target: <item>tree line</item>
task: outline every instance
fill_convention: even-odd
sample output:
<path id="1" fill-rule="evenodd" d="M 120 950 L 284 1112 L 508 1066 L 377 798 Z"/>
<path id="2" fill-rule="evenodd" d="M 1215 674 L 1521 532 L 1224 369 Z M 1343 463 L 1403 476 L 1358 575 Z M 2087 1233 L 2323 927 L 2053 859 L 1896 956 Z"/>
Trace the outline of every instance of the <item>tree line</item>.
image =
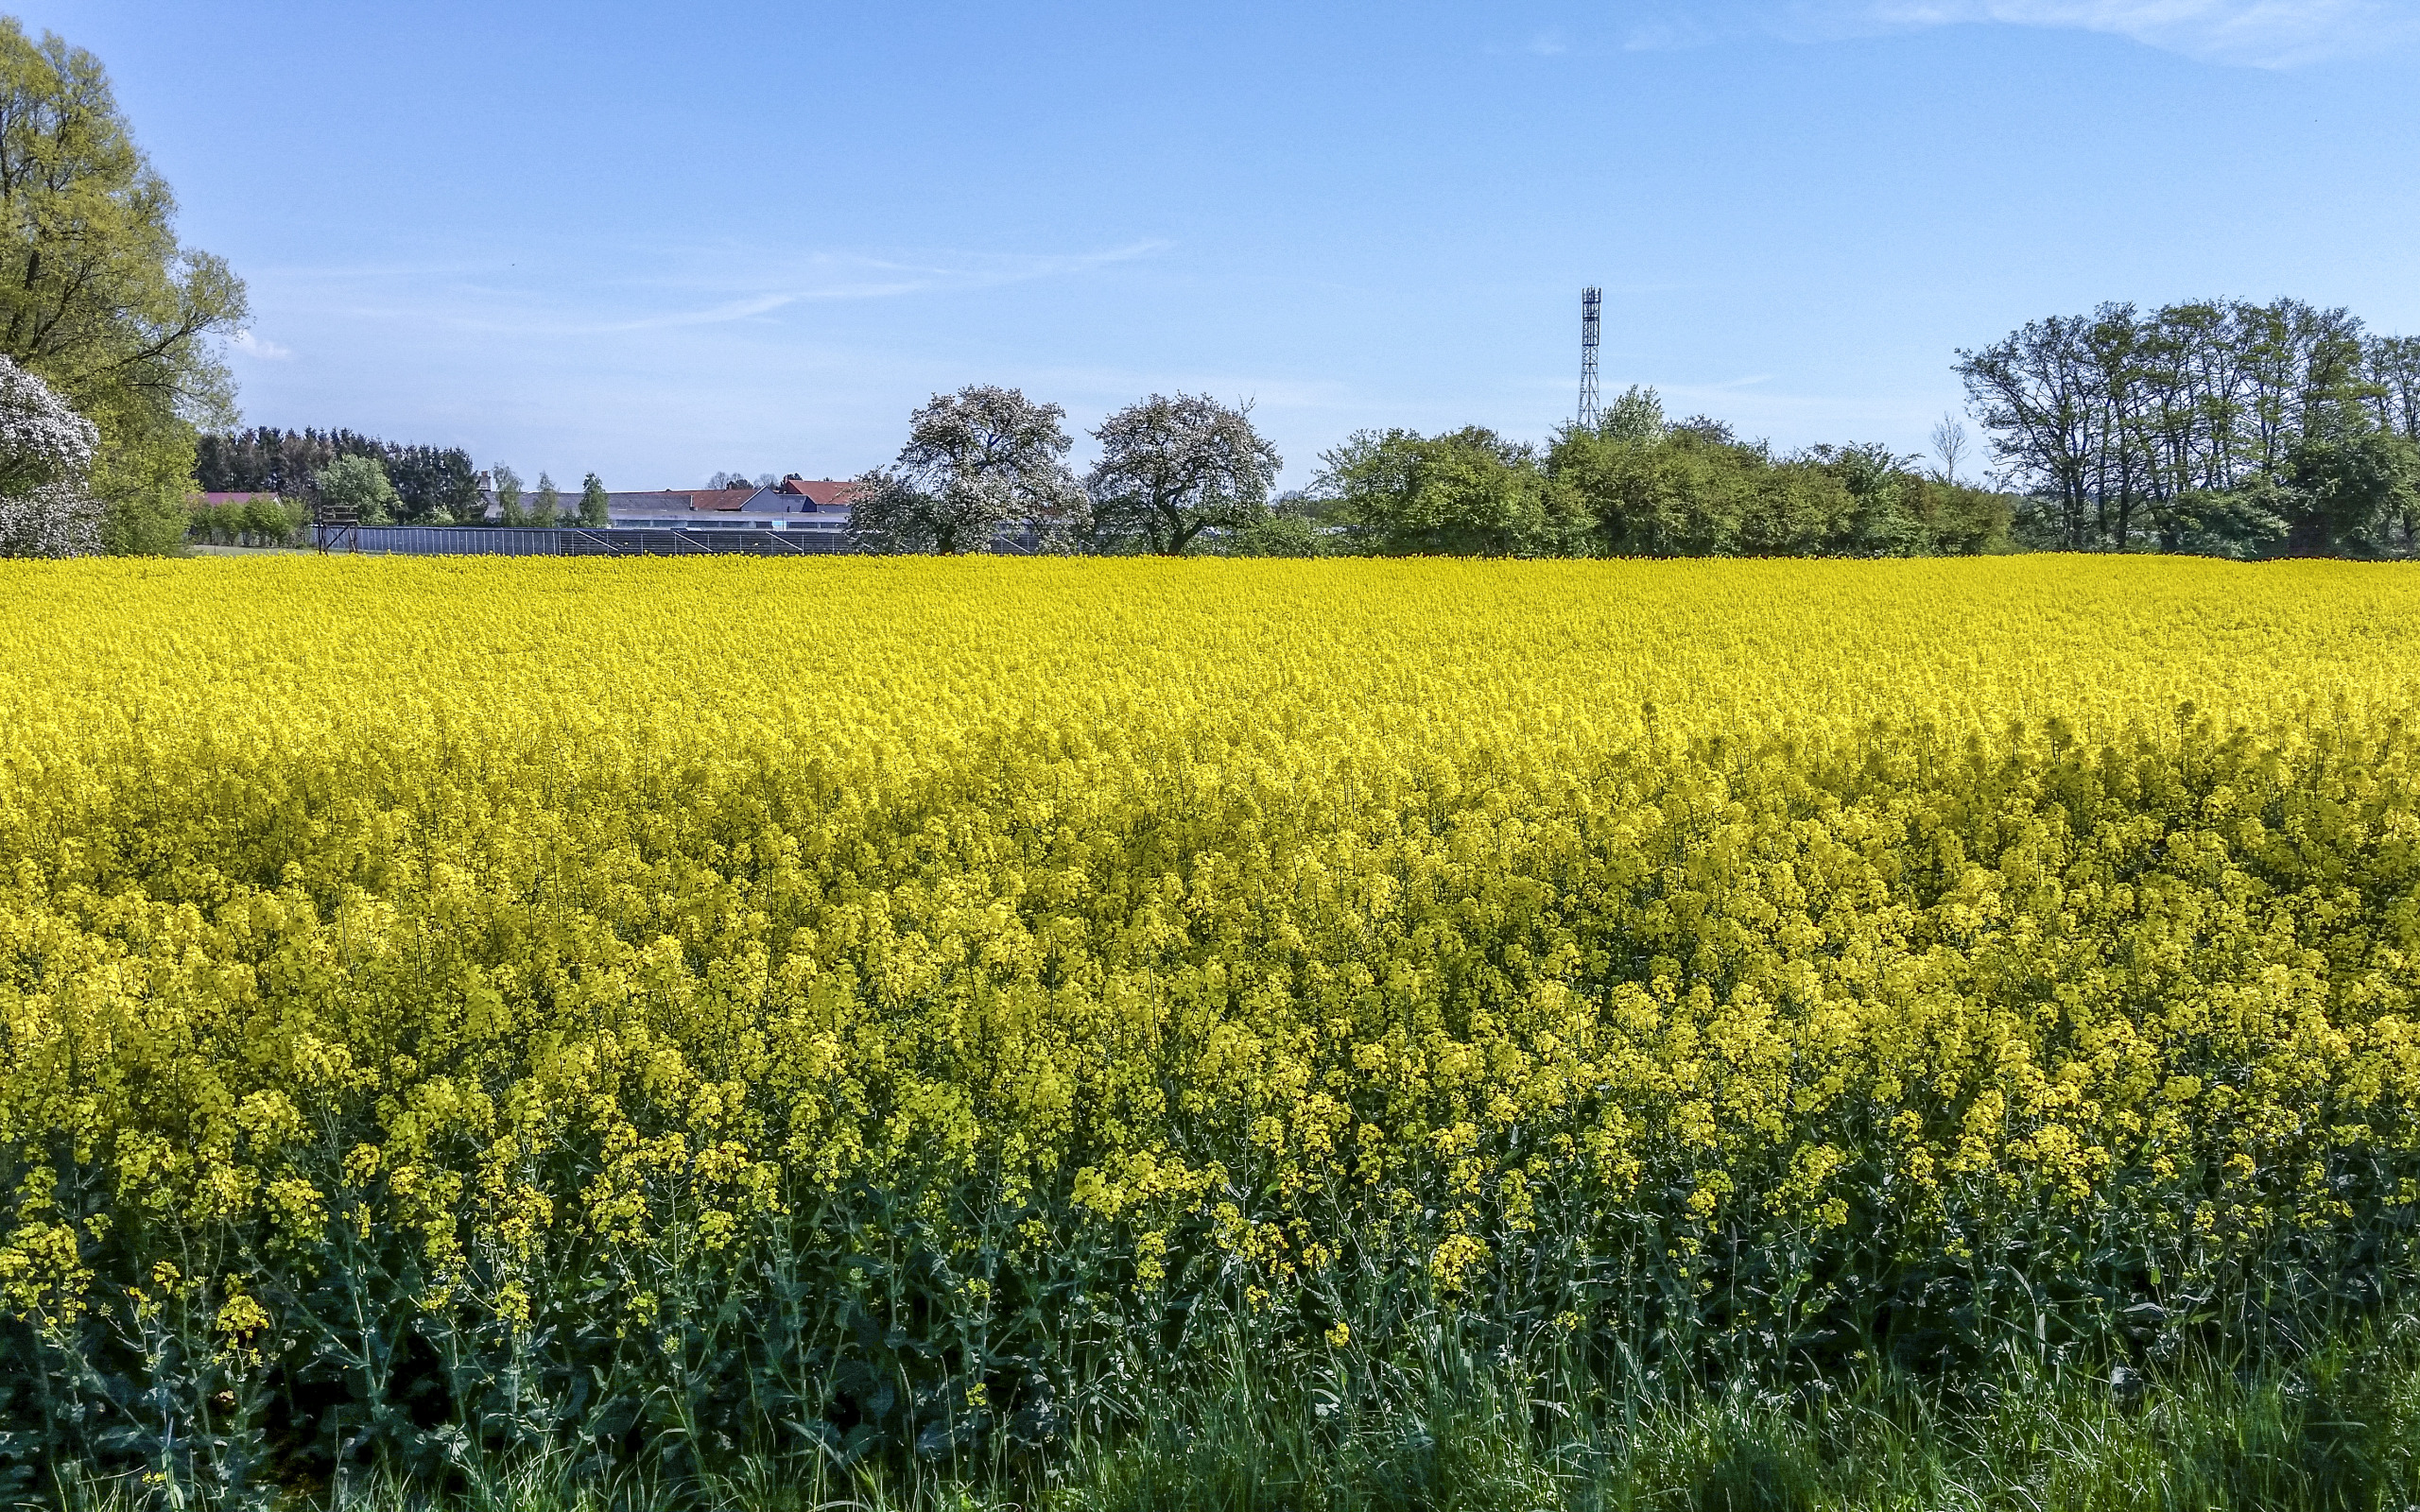
<path id="1" fill-rule="evenodd" d="M 1249 404 L 1225 404 L 1206 395 L 1150 396 L 1108 417 L 1093 433 L 1101 456 L 1081 478 L 1069 467 L 1064 410 L 1006 387 L 975 385 L 917 410 L 896 460 L 857 479 L 854 535 L 870 551 L 945 553 L 992 549 L 1005 540 L 1038 550 L 1177 554 L 1204 549 L 1237 555 L 1462 555 L 1506 557 L 1964 554 L 2006 548 L 2014 509 L 2010 499 L 1879 446 L 1819 446 L 1787 455 L 1703 416 L 1670 422 L 1654 389 L 1632 388 L 1594 426 L 1566 426 L 1544 448 L 1475 426 L 1433 436 L 1402 429 L 1362 430 L 1327 453 L 1309 490 L 1271 496 L 1282 458 L 1252 422 Z"/>
<path id="2" fill-rule="evenodd" d="M 609 493 L 596 472 L 587 473 L 577 500 L 567 503 L 563 492 L 543 470 L 534 488 L 526 490 L 516 471 L 501 462 L 493 470 L 494 494 L 498 509 L 496 524 L 507 527 L 574 525 L 603 527 L 610 524 Z"/>
<path id="3" fill-rule="evenodd" d="M 484 514 L 486 479 L 464 449 L 395 443 L 343 429 L 322 431 L 257 427 L 229 434 L 206 435 L 199 438 L 195 473 L 196 488 L 204 492 L 265 492 L 315 505 L 323 499 L 322 474 L 352 503 L 374 503 L 385 523 L 448 524 L 478 519 Z M 389 487 L 382 492 L 367 483 L 368 470 L 357 465 L 329 473 L 330 469 L 347 457 L 368 460 Z"/>
<path id="4" fill-rule="evenodd" d="M 292 430 L 260 427 L 232 435 L 202 437 L 196 474 L 198 488 L 205 492 L 255 492 L 274 494 L 310 506 L 324 503 L 349 506 L 366 524 L 486 524 L 491 493 L 498 512 L 493 523 L 506 526 L 603 525 L 609 523 L 608 491 L 596 472 L 589 472 L 576 494 L 567 494 L 544 472 L 527 486 L 512 467 L 499 462 L 491 472 L 477 471 L 466 450 L 394 443 L 345 430 Z"/>
<path id="5" fill-rule="evenodd" d="M 951 553 L 1011 543 L 1046 551 L 1534 557 L 1862 556 L 1954 555 L 2025 549 L 2375 557 L 2420 556 L 2420 338 L 2372 335 L 2351 313 L 2282 298 L 2266 304 L 2198 300 L 2146 313 L 2128 303 L 2032 322 L 1955 363 L 1996 468 L 1983 480 L 1960 479 L 1965 428 L 1952 416 L 1934 431 L 1935 465 L 1880 444 L 1818 445 L 1785 453 L 1703 415 L 1669 421 L 1653 388 L 1631 388 L 1592 425 L 1565 425 L 1542 446 L 1475 426 L 1429 436 L 1407 429 L 1361 430 L 1327 452 L 1308 490 L 1272 497 L 1281 459 L 1241 406 L 1201 396 L 1147 397 L 1096 428 L 1101 460 L 1081 478 L 1069 466 L 1064 411 L 1007 387 L 974 386 L 916 410 L 898 458 L 858 479 L 856 540 L 866 550 Z"/>
<path id="6" fill-rule="evenodd" d="M 2371 335 L 2351 313 L 2282 298 L 2269 304 L 2195 300 L 2146 313 L 2130 303 L 2104 304 L 2090 314 L 2036 320 L 1984 349 L 1960 352 L 1957 369 L 1999 464 L 2021 496 L 2015 532 L 2021 544 L 2069 550 L 2156 550 L 2247 557 L 2277 554 L 2409 555 L 2420 548 L 2420 338 Z"/>
<path id="7" fill-rule="evenodd" d="M 2388 556 L 2420 556 L 2420 339 L 2371 335 L 2350 312 L 2286 300 L 2186 301 L 2148 312 L 2127 303 L 2032 322 L 1955 362 L 1995 467 L 1982 481 L 1958 476 L 1957 424 L 1945 421 L 1937 467 L 1871 443 L 1782 452 L 1703 417 L 1668 421 L 1653 390 L 1634 388 L 1595 422 L 1526 442 L 1486 429 L 1360 431 L 1328 451 L 1309 489 L 1273 496 L 1280 458 L 1242 406 L 1183 394 L 1142 399 L 1094 430 L 1100 460 L 1079 477 L 1063 410 L 1009 388 L 975 385 L 917 410 L 897 459 L 859 479 L 856 541 L 879 551 L 977 551 L 1008 539 L 1033 549 L 1153 552 L 1458 554 L 1502 556 L 1900 555 L 2039 549 Z M 365 522 L 475 524 L 486 520 L 488 481 L 461 449 L 398 444 L 343 430 L 238 429 L 220 342 L 243 330 L 247 293 L 223 262 L 176 239 L 174 198 L 137 145 L 94 55 L 0 16 L 0 554 L 174 551 L 190 530 L 268 532 L 188 509 L 196 490 L 352 504 Z M 573 501 L 544 473 L 532 489 L 501 465 L 491 474 L 503 524 L 602 524 L 605 490 L 592 473 Z"/>

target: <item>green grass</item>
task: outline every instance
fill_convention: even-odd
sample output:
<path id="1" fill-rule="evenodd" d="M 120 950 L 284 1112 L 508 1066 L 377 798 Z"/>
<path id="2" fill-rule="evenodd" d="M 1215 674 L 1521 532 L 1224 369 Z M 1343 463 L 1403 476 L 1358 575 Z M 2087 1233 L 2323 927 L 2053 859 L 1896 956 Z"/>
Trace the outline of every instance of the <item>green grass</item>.
<path id="1" fill-rule="evenodd" d="M 1158 1417 L 1106 1440 L 1072 1442 L 1014 1461 L 912 1461 L 882 1467 L 756 1463 L 738 1474 L 675 1489 L 638 1471 L 586 1480 L 566 1461 L 461 1465 L 453 1485 L 437 1493 L 370 1473 L 342 1484 L 288 1489 L 285 1505 L 354 1512 L 1602 1512 L 1634 1508 L 1694 1512 L 2404 1512 L 2420 1504 L 2420 1324 L 2409 1320 L 2324 1343 L 2292 1363 L 2244 1368 L 2208 1358 L 2118 1375 L 2015 1361 L 1952 1392 L 1881 1374 L 1784 1394 L 1743 1387 L 1673 1395 L 1523 1373 L 1446 1351 L 1418 1364 L 1358 1365 L 1283 1381 L 1238 1358 L 1209 1386 L 1168 1400 Z M 62 1471 L 44 1503 L 76 1512 L 149 1512 L 180 1499 L 131 1480 L 91 1481 Z"/>
<path id="2" fill-rule="evenodd" d="M 1813 1512 L 1817 1509 L 2395 1509 L 2420 1502 L 2420 1351 L 2409 1338 L 2330 1348 L 2292 1368 L 2243 1376 L 2204 1363 L 2115 1388 L 2108 1379 L 2012 1369 L 1962 1400 L 1880 1377 L 1794 1399 L 1740 1391 L 1651 1406 L 1555 1392 L 1498 1375 L 1413 1383 L 1395 1400 L 1366 1401 L 1331 1432 L 1317 1418 L 1324 1391 L 1263 1392 L 1246 1379 L 1167 1426 L 1081 1459 L 1042 1503 L 1108 1512 L 1226 1512 L 1282 1507 L 1324 1512 L 1411 1512 L 1415 1509 L 1669 1508 L 1690 1512 Z"/>

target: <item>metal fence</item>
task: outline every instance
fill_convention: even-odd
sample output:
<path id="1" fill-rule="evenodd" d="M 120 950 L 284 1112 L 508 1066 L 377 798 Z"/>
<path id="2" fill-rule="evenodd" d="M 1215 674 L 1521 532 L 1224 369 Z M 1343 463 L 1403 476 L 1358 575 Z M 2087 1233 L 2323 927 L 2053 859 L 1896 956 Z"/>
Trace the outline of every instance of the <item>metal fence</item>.
<path id="1" fill-rule="evenodd" d="M 317 543 L 328 551 L 380 555 L 638 556 L 728 554 L 776 556 L 816 556 L 852 553 L 855 544 L 842 533 L 814 534 L 760 528 L 644 528 L 361 526 L 324 530 Z"/>

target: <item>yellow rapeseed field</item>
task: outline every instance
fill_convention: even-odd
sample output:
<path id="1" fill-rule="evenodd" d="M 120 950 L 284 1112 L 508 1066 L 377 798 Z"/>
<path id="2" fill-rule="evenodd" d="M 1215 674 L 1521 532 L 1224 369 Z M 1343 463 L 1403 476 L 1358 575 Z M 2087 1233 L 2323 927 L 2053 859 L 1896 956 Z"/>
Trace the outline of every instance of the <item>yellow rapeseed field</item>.
<path id="1" fill-rule="evenodd" d="M 1116 1371 L 1181 1363 L 1215 1333 L 1285 1349 L 1384 1349 L 1413 1327 L 1636 1359 L 1886 1349 L 1911 1358 L 2090 1336 L 2150 1349 L 2190 1327 L 2371 1297 L 2410 1263 L 2420 1153 L 2420 572 L 2407 567 L 2040 558 L 1964 561 L 1647 563 L 310 559 L 0 564 L 0 1414 L 84 1394 L 100 1421 L 149 1390 L 190 1435 L 319 1412 L 349 1444 L 430 1431 L 397 1404 L 422 1381 L 484 1442 L 510 1446 L 678 1421 L 684 1435 L 1051 1434 Z"/>

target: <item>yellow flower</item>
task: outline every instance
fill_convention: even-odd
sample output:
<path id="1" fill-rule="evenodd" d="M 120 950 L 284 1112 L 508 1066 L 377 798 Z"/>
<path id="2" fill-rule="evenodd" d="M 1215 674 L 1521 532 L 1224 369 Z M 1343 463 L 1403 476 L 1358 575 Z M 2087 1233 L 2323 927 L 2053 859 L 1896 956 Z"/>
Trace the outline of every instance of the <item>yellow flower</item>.
<path id="1" fill-rule="evenodd" d="M 2253 1264 L 2286 1231 L 2351 1243 L 2420 1193 L 2420 988 L 2395 947 L 2402 859 L 2420 850 L 2420 580 L 2400 566 L 2050 558 L 1891 562 L 296 560 L 0 564 L 0 1109 L 13 1185 L 0 1194 L 0 1308 L 57 1332 L 105 1309 L 153 1323 L 214 1291 L 224 1256 L 305 1268 L 352 1245 L 404 1248 L 425 1305 L 514 1331 L 560 1246 L 594 1252 L 631 1328 L 658 1322 L 692 1268 L 741 1275 L 786 1224 L 852 1224 L 855 1259 L 922 1246 L 944 1307 L 1000 1308 L 981 1269 L 1077 1262 L 1138 1314 L 1215 1291 L 1308 1338 L 1305 1298 L 1360 1266 L 1464 1299 L 1495 1263 L 1567 1332 L 1605 1305 L 1606 1245 L 1634 1243 L 1669 1297 L 1703 1293 L 1721 1256 L 1790 1245 L 1836 1258 L 1877 1234 L 1928 1264 L 2006 1250 L 2060 1225 L 2112 1236 L 2173 1268 Z M 215 1324 L 235 1349 L 268 1327 L 260 1303 L 227 1293 Z M 808 1279 L 885 1307 L 899 1273 Z"/>

